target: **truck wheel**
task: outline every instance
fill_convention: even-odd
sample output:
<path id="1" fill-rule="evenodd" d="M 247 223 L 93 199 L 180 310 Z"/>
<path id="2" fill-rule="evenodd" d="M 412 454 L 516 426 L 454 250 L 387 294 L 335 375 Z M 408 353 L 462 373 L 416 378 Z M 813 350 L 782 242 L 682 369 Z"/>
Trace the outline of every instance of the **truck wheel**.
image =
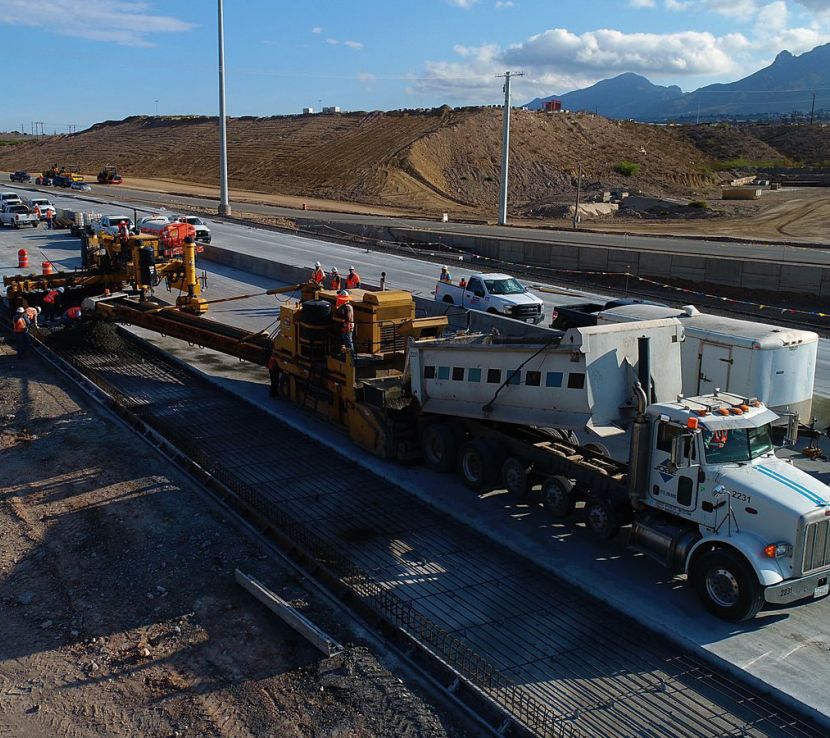
<path id="1" fill-rule="evenodd" d="M 730 549 L 715 549 L 701 555 L 694 565 L 690 578 L 692 585 L 708 611 L 722 619 L 733 622 L 748 620 L 754 618 L 764 604 L 763 591 L 753 570 L 741 555 Z"/>
<path id="2" fill-rule="evenodd" d="M 465 443 L 461 446 L 458 456 L 458 467 L 466 486 L 476 492 L 488 491 L 495 488 L 498 484 L 501 464 L 498 452 L 492 445 L 483 439 L 477 439 Z"/>
<path id="3" fill-rule="evenodd" d="M 444 473 L 454 471 L 458 455 L 458 441 L 454 432 L 448 425 L 440 423 L 432 423 L 425 427 L 421 436 L 421 445 L 426 465 L 431 470 Z"/>
<path id="4" fill-rule="evenodd" d="M 587 526 L 594 536 L 602 540 L 610 540 L 619 532 L 620 528 L 619 518 L 610 501 L 604 498 L 592 497 L 587 501 L 584 509 L 585 521 Z"/>
<path id="5" fill-rule="evenodd" d="M 529 490 L 529 474 L 531 467 L 525 462 L 519 458 L 515 457 L 509 457 L 503 462 L 501 470 L 501 478 L 504 485 L 509 493 L 519 496 L 525 496 Z"/>
<path id="6" fill-rule="evenodd" d="M 597 454 L 609 457 L 610 453 L 608 449 L 605 445 L 598 443 L 589 443 L 585 444 L 584 448 Z"/>
<path id="7" fill-rule="evenodd" d="M 573 492 L 573 485 L 571 481 L 565 477 L 561 476 L 552 476 L 544 481 L 542 487 L 542 497 L 544 506 L 549 513 L 554 517 L 558 519 L 563 519 L 569 516 L 574 510 L 576 501 Z"/>
<path id="8" fill-rule="evenodd" d="M 449 295 L 445 295 L 442 302 L 454 305 L 454 301 L 452 297 Z"/>

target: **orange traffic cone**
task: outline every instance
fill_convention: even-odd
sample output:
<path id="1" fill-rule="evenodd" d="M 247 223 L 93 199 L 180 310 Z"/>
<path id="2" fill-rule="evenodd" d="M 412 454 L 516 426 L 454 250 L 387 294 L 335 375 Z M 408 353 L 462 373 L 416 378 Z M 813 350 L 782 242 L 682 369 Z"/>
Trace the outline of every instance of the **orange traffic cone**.
<path id="1" fill-rule="evenodd" d="M 42 275 L 46 276 L 53 275 L 55 271 L 52 264 L 48 261 L 44 261 L 42 264 Z"/>
<path id="2" fill-rule="evenodd" d="M 29 268 L 28 254 L 26 249 L 20 249 L 18 252 L 18 268 Z"/>

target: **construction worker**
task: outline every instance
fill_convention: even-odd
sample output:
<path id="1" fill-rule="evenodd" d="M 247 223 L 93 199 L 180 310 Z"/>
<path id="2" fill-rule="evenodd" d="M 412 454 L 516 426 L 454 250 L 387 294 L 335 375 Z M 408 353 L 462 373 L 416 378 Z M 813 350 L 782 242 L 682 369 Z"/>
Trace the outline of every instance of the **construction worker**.
<path id="1" fill-rule="evenodd" d="M 62 321 L 65 327 L 80 320 L 82 316 L 82 310 L 79 306 L 74 306 L 67 309 L 64 313 L 62 317 Z"/>
<path id="2" fill-rule="evenodd" d="M 353 356 L 354 352 L 354 310 L 351 301 L 351 297 L 348 291 L 344 289 L 339 291 L 336 302 L 335 309 L 339 311 L 342 319 L 341 340 L 341 346 L 344 352 L 349 351 Z"/>
<path id="3" fill-rule="evenodd" d="M 45 319 L 46 323 L 53 321 L 55 317 L 57 309 L 57 305 L 56 303 L 60 294 L 57 289 L 49 289 L 46 293 L 43 299 L 45 310 Z"/>
<path id="4" fill-rule="evenodd" d="M 19 357 L 24 358 L 28 355 L 29 345 L 29 338 L 28 325 L 26 319 L 24 307 L 18 307 L 12 321 L 13 330 L 16 348 Z"/>
<path id="5" fill-rule="evenodd" d="M 28 325 L 37 327 L 38 323 L 38 317 L 41 312 L 41 308 L 29 306 L 25 308 L 25 314 Z"/>
<path id="6" fill-rule="evenodd" d="M 118 230 L 118 234 L 122 241 L 126 241 L 129 237 L 129 230 L 126 221 L 119 221 Z"/>
<path id="7" fill-rule="evenodd" d="M 46 216 L 47 220 L 47 228 L 52 231 L 53 228 L 53 221 L 54 213 L 51 209 L 47 208 Z"/>
<path id="8" fill-rule="evenodd" d="M 338 271 L 336 267 L 332 267 L 329 277 L 328 284 L 328 289 L 339 292 L 341 287 L 341 279 Z"/>
<path id="9" fill-rule="evenodd" d="M 439 278 L 440 281 L 449 283 L 452 281 L 451 276 L 446 266 L 441 266 L 441 272 Z"/>
<path id="10" fill-rule="evenodd" d="M 34 208 L 34 213 L 39 221 L 41 218 L 41 211 L 39 205 L 36 204 Z"/>
<path id="11" fill-rule="evenodd" d="M 325 279 L 325 273 L 319 261 L 316 261 L 315 264 L 311 279 L 312 282 L 319 286 L 322 286 Z"/>
<path id="12" fill-rule="evenodd" d="M 267 368 L 269 372 L 270 385 L 269 390 L 270 397 L 279 397 L 279 387 L 280 373 L 276 357 L 272 353 L 267 362 Z"/>
<path id="13" fill-rule="evenodd" d="M 467 283 L 465 278 L 463 277 L 462 277 L 459 282 L 459 286 L 462 288 L 466 288 Z"/>
<path id="14" fill-rule="evenodd" d="M 348 274 L 345 281 L 345 285 L 346 289 L 356 289 L 360 288 L 361 284 L 360 277 L 356 271 L 354 266 L 350 266 Z"/>

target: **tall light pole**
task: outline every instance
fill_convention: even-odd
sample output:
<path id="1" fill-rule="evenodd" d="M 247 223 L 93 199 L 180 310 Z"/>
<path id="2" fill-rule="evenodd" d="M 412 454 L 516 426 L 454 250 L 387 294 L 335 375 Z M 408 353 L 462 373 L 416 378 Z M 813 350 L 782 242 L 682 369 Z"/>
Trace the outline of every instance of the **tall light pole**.
<path id="1" fill-rule="evenodd" d="M 231 215 L 228 192 L 227 155 L 227 133 L 225 99 L 224 46 L 223 0 L 218 0 L 218 47 L 219 69 L 219 115 L 220 137 L 220 201 L 218 211 L 219 216 L 227 216 Z"/>
<path id="2" fill-rule="evenodd" d="M 155 102 L 155 116 L 158 117 L 158 103 L 159 101 L 157 99 L 153 102 Z"/>
<path id="3" fill-rule="evenodd" d="M 513 73 L 508 71 L 503 75 L 497 75 L 497 77 L 503 77 L 505 81 L 504 87 L 505 99 L 503 119 L 503 145 L 500 190 L 499 217 L 499 225 L 507 225 L 507 201 L 508 185 L 509 163 L 509 145 L 510 125 L 511 103 L 511 78 L 515 76 L 523 76 L 523 73 Z"/>

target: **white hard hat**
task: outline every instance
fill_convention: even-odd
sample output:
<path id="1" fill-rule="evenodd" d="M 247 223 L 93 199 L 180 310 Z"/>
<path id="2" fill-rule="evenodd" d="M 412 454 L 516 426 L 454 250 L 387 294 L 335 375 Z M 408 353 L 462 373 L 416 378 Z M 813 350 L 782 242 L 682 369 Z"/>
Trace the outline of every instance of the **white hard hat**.
<path id="1" fill-rule="evenodd" d="M 351 272 L 355 271 L 355 267 L 353 266 L 349 266 L 349 271 Z"/>
<path id="2" fill-rule="evenodd" d="M 319 268 L 320 266 L 321 268 L 321 263 L 318 261 L 315 262 L 315 267 Z"/>
<path id="3" fill-rule="evenodd" d="M 21 314 L 25 313 L 25 309 L 22 307 L 18 307 L 16 311 L 17 314 Z"/>
<path id="4" fill-rule="evenodd" d="M 38 315 L 41 314 L 42 308 L 38 306 L 37 308 L 36 306 L 36 312 Z"/>
<path id="5" fill-rule="evenodd" d="M 350 296 L 350 294 L 347 290 L 343 289 L 338 292 L 338 295 L 343 296 Z"/>
<path id="6" fill-rule="evenodd" d="M 65 289 L 63 286 L 59 286 L 57 289 L 58 292 L 62 294 L 64 293 Z"/>
<path id="7" fill-rule="evenodd" d="M 338 273 L 338 269 L 336 267 L 332 267 L 332 273 Z"/>
<path id="8" fill-rule="evenodd" d="M 441 271 L 447 271 L 447 266 L 442 266 L 441 269 Z"/>

